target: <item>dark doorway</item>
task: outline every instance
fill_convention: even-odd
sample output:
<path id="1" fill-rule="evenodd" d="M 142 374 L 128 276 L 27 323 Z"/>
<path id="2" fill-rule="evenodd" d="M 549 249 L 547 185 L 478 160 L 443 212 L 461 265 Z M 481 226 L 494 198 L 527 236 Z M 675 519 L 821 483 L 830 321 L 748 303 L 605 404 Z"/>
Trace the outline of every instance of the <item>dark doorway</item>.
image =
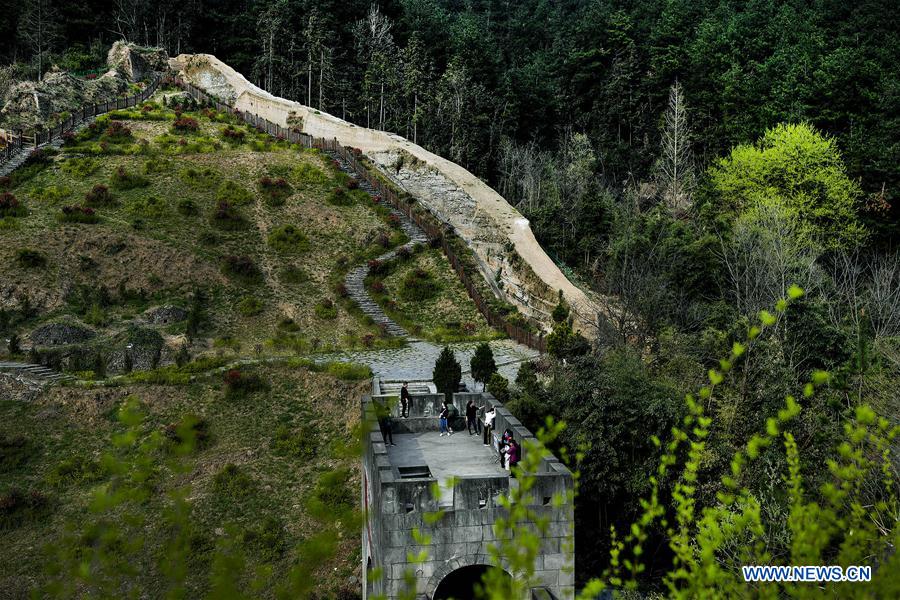
<path id="1" fill-rule="evenodd" d="M 439 584 L 433 596 L 433 600 L 475 600 L 480 597 L 478 593 L 478 588 L 482 583 L 483 576 L 490 571 L 502 574 L 506 580 L 510 579 L 510 575 L 500 568 L 486 565 L 472 565 L 457 569 L 446 576 Z"/>

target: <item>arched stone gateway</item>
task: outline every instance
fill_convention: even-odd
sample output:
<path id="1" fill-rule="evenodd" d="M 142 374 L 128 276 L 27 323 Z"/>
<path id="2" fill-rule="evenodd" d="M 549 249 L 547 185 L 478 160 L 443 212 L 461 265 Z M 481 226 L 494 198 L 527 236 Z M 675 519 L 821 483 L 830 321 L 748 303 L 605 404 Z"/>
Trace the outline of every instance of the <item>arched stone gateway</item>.
<path id="1" fill-rule="evenodd" d="M 451 596 L 463 600 L 486 568 L 501 568 L 508 573 L 505 563 L 492 567 L 490 548 L 499 542 L 493 528 L 495 521 L 508 515 L 500 500 L 519 484 L 500 465 L 497 449 L 498 434 L 492 433 L 485 445 L 483 435 L 470 435 L 463 429 L 451 437 L 438 435 L 437 420 L 424 409 L 440 402 L 443 396 L 424 393 L 412 393 L 409 418 L 393 420 L 393 445 L 387 446 L 371 405 L 373 399 L 383 401 L 396 394 L 382 393 L 381 381 L 375 377 L 372 396 L 362 401 L 363 418 L 369 429 L 363 456 L 362 503 L 366 516 L 362 537 L 363 597 L 379 595 L 391 599 L 410 592 L 407 574 L 413 574 L 416 597 L 427 600 L 437 600 Z M 535 479 L 528 507 L 534 519 L 546 522 L 535 564 L 533 588 L 525 591 L 528 600 L 537 592 L 541 598 L 570 599 L 574 596 L 572 474 L 554 456 L 547 456 L 532 475 Z M 454 393 L 454 403 L 463 407 L 471 398 L 480 408 L 489 405 L 495 408 L 495 432 L 509 431 L 523 449 L 534 436 L 489 394 Z M 428 518 L 440 511 L 440 519 Z"/>
<path id="2" fill-rule="evenodd" d="M 439 569 L 428 582 L 425 593 L 427 600 L 475 600 L 475 586 L 481 582 L 484 575 L 491 570 L 499 570 L 508 578 L 512 579 L 508 572 L 500 567 L 483 564 L 478 558 L 469 556 L 457 562 L 461 565 L 457 568 L 452 568 L 448 565 L 445 569 Z"/>

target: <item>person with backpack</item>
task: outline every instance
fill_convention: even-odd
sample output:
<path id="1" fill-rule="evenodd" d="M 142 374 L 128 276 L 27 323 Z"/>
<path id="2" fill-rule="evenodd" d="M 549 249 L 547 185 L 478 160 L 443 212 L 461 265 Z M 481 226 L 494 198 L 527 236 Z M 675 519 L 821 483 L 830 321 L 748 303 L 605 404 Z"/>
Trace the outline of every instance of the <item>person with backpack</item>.
<path id="1" fill-rule="evenodd" d="M 454 425 L 459 418 L 459 411 L 457 407 L 451 402 L 446 402 L 448 413 L 448 428 L 448 435 L 452 435 L 454 432 Z"/>
<path id="2" fill-rule="evenodd" d="M 449 411 L 446 402 L 442 402 L 442 408 L 439 415 L 439 420 L 440 436 L 450 435 L 449 431 L 448 424 Z"/>

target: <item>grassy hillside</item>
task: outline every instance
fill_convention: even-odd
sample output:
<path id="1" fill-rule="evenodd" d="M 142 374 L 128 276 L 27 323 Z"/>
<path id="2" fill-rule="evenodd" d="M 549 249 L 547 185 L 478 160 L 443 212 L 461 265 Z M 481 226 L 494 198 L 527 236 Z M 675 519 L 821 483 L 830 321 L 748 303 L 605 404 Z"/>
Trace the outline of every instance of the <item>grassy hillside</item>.
<path id="1" fill-rule="evenodd" d="M 26 333 L 42 323 L 60 320 L 91 328 L 102 339 L 118 339 L 133 325 L 146 325 L 140 315 L 151 306 L 174 305 L 201 313 L 161 330 L 170 355 L 190 341 L 190 354 L 300 353 L 376 345 L 395 345 L 342 298 L 342 279 L 347 270 L 407 240 L 396 222 L 324 154 L 279 141 L 238 123 L 232 115 L 175 104 L 186 100 L 173 90 L 159 92 L 152 103 L 107 115 L 66 143 L 59 153 L 38 155 L 0 185 L 18 207 L 0 214 L 0 328 L 18 332 L 27 343 Z M 452 293 L 446 303 L 467 314 L 473 310 L 465 294 Z M 88 370 L 83 364 L 70 370 Z"/>
<path id="2" fill-rule="evenodd" d="M 0 526 L 4 542 L 0 547 L 0 586 L 4 598 L 25 598 L 34 586 L 67 576 L 66 554 L 104 546 L 93 540 L 100 522 L 118 527 L 130 541 L 141 541 L 142 547 L 108 547 L 136 571 L 126 586 L 141 589 L 145 597 L 160 597 L 169 583 L 160 562 L 173 535 L 170 514 L 174 493 L 183 489 L 191 506 L 187 580 L 191 598 L 208 591 L 212 556 L 231 541 L 247 563 L 241 585 L 255 581 L 257 597 L 272 597 L 274 583 L 281 581 L 323 531 L 337 544 L 337 559 L 329 559 L 315 571 L 317 589 L 328 597 L 347 585 L 348 577 L 358 576 L 359 538 L 352 518 L 338 518 L 358 505 L 359 490 L 358 455 L 354 452 L 359 400 L 368 383 L 343 382 L 327 374 L 286 366 L 240 372 L 245 385 L 230 385 L 221 373 L 184 386 L 128 386 L 98 389 L 54 388 L 31 405 L 0 400 L 0 444 L 3 450 L 0 465 Z M 101 514 L 89 509 L 103 485 L 122 485 L 121 461 L 139 461 L 138 444 L 150 447 L 146 495 Z M 130 397 L 145 415 L 136 427 L 135 444 L 123 443 L 122 437 L 130 428 L 116 417 Z M 181 432 L 174 425 L 191 414 L 198 443 L 187 456 L 179 456 L 175 444 Z M 13 490 L 20 490 L 25 499 L 14 502 Z M 329 508 L 323 513 L 319 500 L 326 500 Z M 53 567 L 63 568 L 63 574 L 51 575 Z"/>

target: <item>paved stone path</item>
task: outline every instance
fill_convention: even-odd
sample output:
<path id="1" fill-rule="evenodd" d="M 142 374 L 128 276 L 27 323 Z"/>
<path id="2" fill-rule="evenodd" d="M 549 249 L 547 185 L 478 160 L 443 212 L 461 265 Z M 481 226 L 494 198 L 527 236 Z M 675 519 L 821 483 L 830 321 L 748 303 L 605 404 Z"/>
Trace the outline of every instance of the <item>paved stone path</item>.
<path id="1" fill-rule="evenodd" d="M 322 362 L 333 361 L 362 363 L 371 367 L 373 374 L 385 380 L 402 381 L 431 381 L 434 365 L 444 345 L 413 339 L 407 346 L 400 348 L 349 352 L 324 355 L 316 358 Z M 515 378 L 521 363 L 535 358 L 540 355 L 537 351 L 507 339 L 490 342 L 499 373 L 512 382 Z M 469 364 L 478 343 L 472 342 L 448 344 L 462 367 L 464 383 L 473 391 L 475 383 L 471 376 Z"/>
<path id="2" fill-rule="evenodd" d="M 365 288 L 364 281 L 369 272 L 368 264 L 362 264 L 351 270 L 344 280 L 350 297 L 373 322 L 384 327 L 388 334 L 398 337 L 410 338 L 409 333 L 386 315 L 382 309 L 369 295 Z M 428 239 L 424 232 L 404 214 L 389 205 L 384 205 L 391 209 L 391 214 L 398 218 L 402 229 L 410 241 L 401 247 L 411 249 L 414 245 L 427 243 Z M 352 177 L 358 182 L 359 188 L 373 197 L 377 195 L 375 190 L 367 181 L 359 179 L 351 167 L 338 153 L 327 153 L 339 164 L 341 169 Z M 399 247 L 376 257 L 381 262 L 389 261 L 395 257 Z"/>

